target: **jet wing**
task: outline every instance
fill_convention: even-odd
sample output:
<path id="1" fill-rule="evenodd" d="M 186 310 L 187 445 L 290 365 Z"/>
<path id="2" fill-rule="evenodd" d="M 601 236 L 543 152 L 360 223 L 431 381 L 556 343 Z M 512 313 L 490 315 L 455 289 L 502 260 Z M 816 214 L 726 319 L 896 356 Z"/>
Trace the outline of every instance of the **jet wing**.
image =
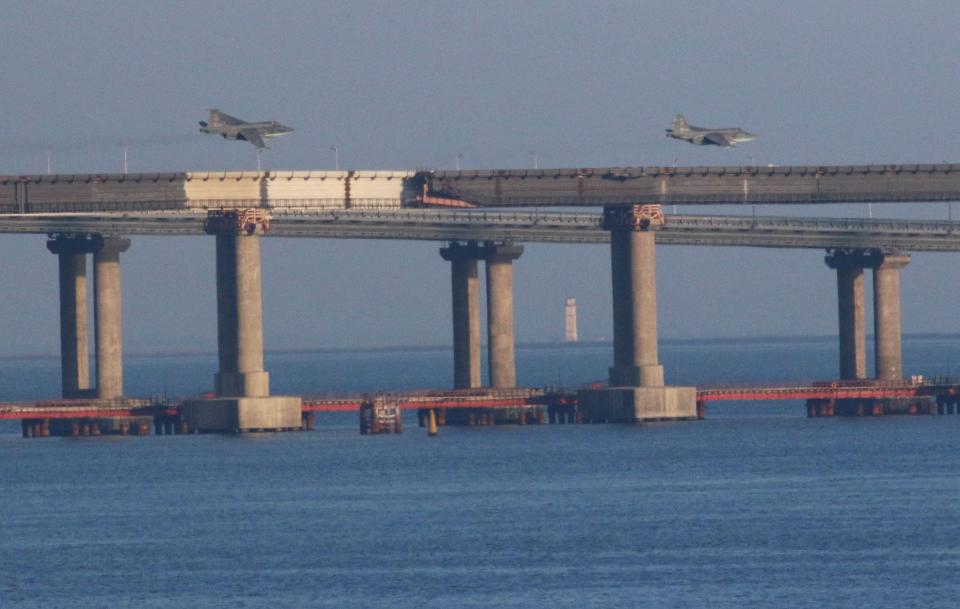
<path id="1" fill-rule="evenodd" d="M 242 129 L 238 132 L 242 137 L 251 143 L 257 148 L 267 148 L 261 133 L 258 129 Z"/>
<path id="2" fill-rule="evenodd" d="M 724 134 L 720 132 L 711 132 L 704 135 L 703 139 L 715 145 L 720 146 L 732 146 L 733 144 L 731 140 Z"/>
<path id="3" fill-rule="evenodd" d="M 219 122 L 226 125 L 241 125 L 246 123 L 244 121 L 215 109 L 211 109 L 210 112 L 211 118 L 211 122 Z"/>

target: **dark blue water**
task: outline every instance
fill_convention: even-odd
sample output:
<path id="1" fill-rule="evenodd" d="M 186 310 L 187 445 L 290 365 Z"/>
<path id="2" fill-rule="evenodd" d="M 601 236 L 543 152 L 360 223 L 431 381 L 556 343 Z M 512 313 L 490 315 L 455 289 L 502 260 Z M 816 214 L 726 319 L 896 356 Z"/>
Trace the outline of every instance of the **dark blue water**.
<path id="1" fill-rule="evenodd" d="M 812 607 L 956 607 L 960 598 L 960 480 L 957 468 L 960 416 L 807 420 L 800 402 L 714 405 L 707 421 L 636 426 L 537 426 L 470 429 L 445 428 L 431 440 L 411 420 L 402 436 L 360 437 L 353 415 L 327 415 L 317 432 L 233 437 L 187 436 L 21 440 L 16 425 L 0 426 L 0 607 L 438 607 Z M 273 355 L 267 359 L 277 392 L 309 393 L 449 385 L 449 351 Z M 811 379 L 833 376 L 837 354 L 831 342 L 667 345 L 661 352 L 674 383 Z M 527 384 L 573 384 L 603 378 L 610 356 L 608 346 L 520 349 L 519 375 Z M 129 393 L 193 393 L 209 387 L 214 357 L 129 358 L 126 381 Z M 3 361 L 0 399 L 57 394 L 56 361 Z M 907 373 L 956 374 L 960 369 L 960 340 L 907 340 L 905 354 Z"/>

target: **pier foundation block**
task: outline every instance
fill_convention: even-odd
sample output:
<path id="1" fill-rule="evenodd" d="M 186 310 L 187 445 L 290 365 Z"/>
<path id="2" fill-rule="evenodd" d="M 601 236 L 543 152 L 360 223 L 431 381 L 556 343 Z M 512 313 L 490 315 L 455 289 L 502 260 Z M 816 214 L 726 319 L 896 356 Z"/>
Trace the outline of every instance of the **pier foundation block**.
<path id="1" fill-rule="evenodd" d="M 582 390 L 578 392 L 578 406 L 584 420 L 595 422 L 612 422 L 622 423 L 663 420 L 697 420 L 696 387 L 663 386 L 663 387 L 613 387 L 601 389 Z"/>
<path id="2" fill-rule="evenodd" d="M 301 411 L 302 409 L 301 398 L 288 396 L 271 396 L 269 397 L 219 397 L 189 401 L 184 404 L 181 412 L 183 421 L 193 430 L 203 433 L 238 433 L 262 431 L 288 431 L 301 429 L 302 423 Z"/>

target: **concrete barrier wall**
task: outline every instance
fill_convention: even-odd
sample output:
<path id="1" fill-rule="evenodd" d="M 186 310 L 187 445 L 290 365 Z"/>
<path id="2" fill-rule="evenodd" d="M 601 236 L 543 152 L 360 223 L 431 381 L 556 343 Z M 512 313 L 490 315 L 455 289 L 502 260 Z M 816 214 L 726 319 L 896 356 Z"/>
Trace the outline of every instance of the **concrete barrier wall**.
<path id="1" fill-rule="evenodd" d="M 933 165 L 809 166 L 795 167 L 663 167 L 425 172 L 393 171 L 304 171 L 12 176 L 0 177 L 0 213 L 15 213 L 22 202 L 26 212 L 116 211 L 258 207 L 297 209 L 355 208 L 360 209 L 389 208 L 417 205 L 427 185 L 427 195 L 486 207 L 519 206 L 601 205 L 643 203 L 687 204 L 960 201 L 960 165 Z"/>

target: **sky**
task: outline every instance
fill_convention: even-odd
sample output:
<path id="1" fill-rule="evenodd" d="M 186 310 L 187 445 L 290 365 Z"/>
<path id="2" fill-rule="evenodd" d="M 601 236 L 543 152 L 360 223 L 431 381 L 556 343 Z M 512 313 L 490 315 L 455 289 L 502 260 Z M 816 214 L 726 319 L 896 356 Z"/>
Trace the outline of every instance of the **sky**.
<path id="1" fill-rule="evenodd" d="M 1 62 L 5 81 L 0 128 L 0 174 L 45 173 L 49 149 L 54 173 L 119 172 L 126 145 L 130 172 L 256 169 L 253 147 L 199 134 L 197 124 L 212 106 L 248 120 L 277 120 L 297 131 L 274 142 L 263 158 L 265 169 L 333 169 L 336 146 L 341 167 L 351 169 L 454 168 L 459 154 L 465 169 L 532 167 L 534 151 L 541 167 L 960 162 L 955 110 L 960 88 L 960 5 L 955 2 L 689 2 L 457 1 L 243 2 L 53 1 L 5 3 Z M 450 273 L 434 242 L 268 239 L 262 244 L 266 349 L 451 344 Z M 835 275 L 823 264 L 823 251 L 664 246 L 657 251 L 659 327 L 661 339 L 837 334 Z M 216 344 L 213 238 L 204 237 L 136 237 L 122 260 L 124 333 L 126 352 L 214 351 Z M 610 254 L 604 245 L 529 245 L 514 267 L 517 342 L 548 342 L 562 338 L 564 297 L 577 298 L 581 339 L 611 338 Z M 0 355 L 57 353 L 59 341 L 56 260 L 44 247 L 45 237 L 4 235 L 0 237 L 3 335 Z M 956 254 L 917 254 L 902 274 L 904 332 L 960 332 L 960 285 Z M 696 125 L 742 127 L 761 136 L 734 149 L 692 146 L 663 136 L 678 111 Z M 874 217 L 947 218 L 947 205 L 872 206 Z M 865 216 L 866 205 L 820 207 L 766 207 L 759 214 Z M 732 210 L 688 208 L 684 212 L 726 213 Z"/>

